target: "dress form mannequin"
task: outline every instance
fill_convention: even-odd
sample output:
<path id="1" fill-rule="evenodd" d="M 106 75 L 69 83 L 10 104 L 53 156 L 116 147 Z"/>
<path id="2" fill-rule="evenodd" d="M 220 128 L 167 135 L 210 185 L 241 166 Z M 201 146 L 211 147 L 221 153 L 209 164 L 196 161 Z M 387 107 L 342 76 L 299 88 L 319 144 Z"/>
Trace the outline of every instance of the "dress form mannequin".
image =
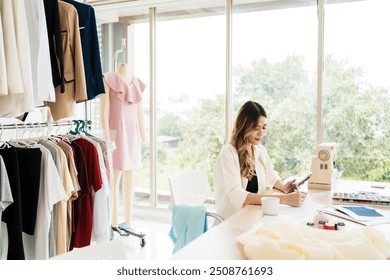
<path id="1" fill-rule="evenodd" d="M 119 208 L 119 196 L 120 182 L 122 181 L 123 198 L 124 220 L 125 224 L 131 225 L 134 193 L 134 182 L 135 168 L 121 167 L 119 169 L 114 166 L 113 175 L 113 179 L 111 183 L 112 189 L 112 220 L 111 224 L 113 228 L 118 228 Z M 110 99 L 111 89 L 109 84 L 104 80 L 106 94 L 100 97 L 100 110 L 101 124 L 105 135 L 105 139 L 109 139 L 111 127 L 109 122 L 110 110 Z M 130 106 L 136 106 L 136 114 L 129 116 L 137 118 L 139 133 L 142 142 L 146 141 L 146 134 L 145 130 L 142 100 L 140 100 Z M 128 69 L 126 64 L 120 64 L 116 72 L 121 80 L 127 85 L 132 86 L 135 81 L 133 76 L 129 74 Z M 117 156 L 121 156 L 120 152 Z"/>

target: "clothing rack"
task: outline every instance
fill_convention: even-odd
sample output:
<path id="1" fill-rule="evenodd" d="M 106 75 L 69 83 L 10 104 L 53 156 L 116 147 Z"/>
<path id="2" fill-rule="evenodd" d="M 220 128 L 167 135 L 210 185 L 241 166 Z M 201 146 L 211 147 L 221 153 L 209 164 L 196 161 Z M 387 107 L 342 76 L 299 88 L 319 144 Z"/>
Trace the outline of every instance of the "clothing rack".
<path id="1" fill-rule="evenodd" d="M 36 130 L 37 134 L 40 131 L 43 135 L 52 134 L 51 132 L 54 127 L 59 127 L 54 134 L 58 134 L 58 130 L 62 127 L 68 126 L 69 128 L 68 132 L 76 134 L 90 130 L 91 128 L 92 121 L 88 120 L 66 120 L 68 121 L 46 122 L 39 122 L 19 123 L 15 123 L 9 124 L 11 123 L 4 124 L 0 123 L 0 142 L 2 142 L 2 138 L 4 130 L 14 130 L 16 133 L 16 138 L 22 138 L 27 129 L 31 129 L 30 134 L 31 139 L 31 133 Z"/>
<path id="2" fill-rule="evenodd" d="M 5 201 L 6 212 L 2 211 L 0 215 L 6 213 L 8 227 L 0 227 L 0 243 L 9 245 L 7 251 L 0 247 L 0 259 L 45 259 L 69 252 L 76 248 L 81 248 L 91 245 L 92 241 L 101 242 L 110 241 L 111 226 L 109 222 L 109 187 L 110 161 L 105 159 L 104 153 L 108 148 L 104 140 L 90 134 L 86 131 L 92 122 L 88 120 L 76 119 L 69 120 L 27 123 L 20 122 L 0 124 L 0 139 L 3 132 L 2 128 L 11 134 L 16 131 L 16 137 L 7 141 L 0 141 L 0 155 L 2 164 L 1 168 L 7 167 L 7 179 L 5 200 L 0 197 L 1 202 Z M 22 237 L 23 224 L 14 217 L 22 213 L 25 220 L 30 220 L 29 212 L 37 216 L 32 216 L 31 223 L 36 222 L 30 229 L 31 238 L 24 240 L 13 236 Z M 36 131 L 41 135 L 34 137 L 28 136 L 25 141 L 23 135 L 29 128 L 31 132 Z M 31 191 L 31 196 L 13 195 L 22 193 L 22 186 Z M 61 221 L 54 230 L 47 221 L 48 216 L 52 222 Z M 68 216 L 70 207 L 79 215 Z M 22 212 L 22 207 L 27 207 L 28 211 Z M 59 127 L 63 127 L 64 133 L 59 132 Z M 5 230 L 12 234 L 4 235 Z M 11 192 L 13 201 L 9 200 Z M 11 208 L 10 204 L 15 206 Z"/>
<path id="3" fill-rule="evenodd" d="M 31 128 L 43 128 L 47 127 L 49 128 L 55 126 L 53 127 L 64 126 L 71 126 L 78 123 L 83 122 L 84 122 L 89 128 L 93 121 L 89 120 L 70 120 L 68 121 L 48 122 L 38 122 L 22 123 L 4 124 L 0 124 L 0 130 L 7 129 L 15 129 L 22 128 L 20 129 Z"/>

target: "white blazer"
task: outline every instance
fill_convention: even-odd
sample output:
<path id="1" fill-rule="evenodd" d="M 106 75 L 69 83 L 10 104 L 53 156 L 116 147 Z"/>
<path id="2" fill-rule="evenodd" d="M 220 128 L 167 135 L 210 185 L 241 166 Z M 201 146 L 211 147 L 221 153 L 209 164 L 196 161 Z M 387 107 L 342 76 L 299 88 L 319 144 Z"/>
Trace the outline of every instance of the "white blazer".
<path id="1" fill-rule="evenodd" d="M 19 101 L 16 116 L 17 116 L 25 112 L 29 112 L 34 110 L 35 106 L 34 107 L 33 85 L 31 67 L 30 45 L 28 31 L 28 25 L 26 17 L 26 11 L 24 1 L 13 1 L 13 10 L 14 16 L 15 32 L 17 43 L 17 47 L 21 71 L 24 89 L 23 94 Z"/>
<path id="2" fill-rule="evenodd" d="M 238 154 L 236 148 L 230 144 L 226 144 L 221 151 L 216 160 L 214 167 L 214 176 L 213 174 L 216 206 L 217 213 L 226 219 L 241 209 L 246 198 L 249 192 L 246 190 L 248 179 L 241 176 Z M 277 180 L 280 180 L 280 178 L 274 169 L 266 148 L 262 145 L 255 147 L 255 165 L 259 188 L 258 193 L 264 193 L 271 191 Z"/>
<path id="3" fill-rule="evenodd" d="M 0 7 L 2 19 L 3 29 L 3 33 L 4 49 L 6 64 L 7 77 L 8 87 L 8 94 L 16 94 L 24 92 L 22 76 L 21 71 L 21 67 L 17 50 L 17 45 L 15 29 L 14 16 L 14 10 L 13 5 L 11 0 L 0 1 Z"/>
<path id="4" fill-rule="evenodd" d="M 44 105 L 43 101 L 55 102 L 55 92 L 52 80 L 52 73 L 48 38 L 46 22 L 46 18 L 43 1 L 39 0 L 30 0 L 25 1 L 26 17 L 28 24 L 28 31 L 30 42 L 30 46 L 31 62 L 32 68 L 31 68 L 33 80 L 33 90 L 35 106 L 38 107 Z"/>
<path id="5" fill-rule="evenodd" d="M 8 85 L 8 95 L 0 97 L 0 116 L 14 117 L 28 111 L 32 111 L 34 108 L 33 87 L 31 69 L 31 65 L 30 48 L 25 6 L 23 1 L 18 1 L 4 0 L 2 2 L 1 11 L 3 19 L 4 53 L 5 51 L 6 66 Z"/>

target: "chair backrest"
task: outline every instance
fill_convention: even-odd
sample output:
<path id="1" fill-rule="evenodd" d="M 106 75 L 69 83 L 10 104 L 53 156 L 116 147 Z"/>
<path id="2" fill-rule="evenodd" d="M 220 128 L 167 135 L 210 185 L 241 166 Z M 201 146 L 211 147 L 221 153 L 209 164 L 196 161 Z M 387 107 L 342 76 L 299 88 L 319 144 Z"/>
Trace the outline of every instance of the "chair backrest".
<path id="1" fill-rule="evenodd" d="M 203 203 L 212 195 L 206 171 L 202 170 L 192 170 L 179 174 L 171 176 L 168 178 L 170 186 L 172 199 L 173 204 L 187 204 L 198 205 Z"/>

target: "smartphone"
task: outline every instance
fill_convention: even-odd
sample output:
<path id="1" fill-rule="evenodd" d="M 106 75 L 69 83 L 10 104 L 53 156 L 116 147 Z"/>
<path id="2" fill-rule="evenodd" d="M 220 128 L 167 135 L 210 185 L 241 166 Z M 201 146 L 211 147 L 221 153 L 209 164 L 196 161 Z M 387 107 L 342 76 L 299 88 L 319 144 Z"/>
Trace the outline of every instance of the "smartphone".
<path id="1" fill-rule="evenodd" d="M 301 180 L 297 182 L 297 186 L 299 186 L 303 184 L 305 182 L 311 177 L 311 173 L 310 173 Z"/>
<path id="2" fill-rule="evenodd" d="M 304 183 L 305 182 L 311 177 L 311 173 L 309 173 L 309 174 L 304 177 L 304 178 L 297 182 L 296 181 L 296 185 L 297 187 L 295 187 L 291 189 L 290 188 L 290 193 L 294 192 L 297 188 L 298 187 Z"/>

